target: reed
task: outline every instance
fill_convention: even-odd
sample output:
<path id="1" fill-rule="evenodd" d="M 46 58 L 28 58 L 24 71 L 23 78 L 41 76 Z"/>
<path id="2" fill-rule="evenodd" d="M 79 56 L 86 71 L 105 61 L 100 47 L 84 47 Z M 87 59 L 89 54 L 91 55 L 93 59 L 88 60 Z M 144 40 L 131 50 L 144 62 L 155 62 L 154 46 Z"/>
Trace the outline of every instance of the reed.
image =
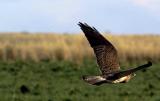
<path id="1" fill-rule="evenodd" d="M 69 61 L 82 62 L 84 58 L 93 59 L 94 55 L 92 50 L 86 39 L 83 34 L 59 34 L 43 33 L 45 34 L 37 33 L 33 34 L 15 33 L 8 33 L 6 34 L 0 34 L 0 59 L 5 61 L 8 60 L 24 60 L 22 61 L 31 60 L 35 61 L 52 60 L 65 60 Z M 111 35 L 105 34 L 106 38 L 111 41 L 118 51 L 120 61 L 144 61 L 148 60 L 155 61 L 159 61 L 160 59 L 160 36 L 158 35 Z"/>

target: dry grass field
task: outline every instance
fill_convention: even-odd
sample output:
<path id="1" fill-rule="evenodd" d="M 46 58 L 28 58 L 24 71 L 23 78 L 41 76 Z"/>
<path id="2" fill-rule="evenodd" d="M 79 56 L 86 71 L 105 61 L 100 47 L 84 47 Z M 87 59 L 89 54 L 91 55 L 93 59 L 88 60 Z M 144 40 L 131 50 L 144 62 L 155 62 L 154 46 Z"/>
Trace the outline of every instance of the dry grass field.
<path id="1" fill-rule="evenodd" d="M 159 69 L 160 63 L 158 62 L 160 59 L 160 36 L 152 35 L 125 35 L 121 36 L 113 35 L 105 35 L 114 45 L 118 49 L 120 62 L 124 62 L 121 65 L 122 69 L 128 69 L 126 68 L 136 67 L 144 63 L 148 60 L 154 61 L 152 67 L 147 70 L 136 72 L 137 76 L 128 83 L 124 84 L 118 84 L 112 85 L 108 84 L 100 86 L 92 86 L 85 83 L 81 78 L 81 76 L 86 74 L 90 75 L 99 74 L 98 70 L 97 65 L 94 58 L 93 52 L 83 34 L 42 34 L 12 33 L 6 34 L 0 34 L 0 96 L 0 101 L 117 101 L 160 101 L 160 96 L 159 98 L 160 90 L 160 82 Z M 21 89 L 24 85 L 28 90 L 24 93 Z"/>
<path id="2" fill-rule="evenodd" d="M 3 60 L 31 60 L 35 61 L 48 60 L 66 60 L 80 62 L 85 58 L 93 58 L 93 52 L 83 34 L 46 34 L 29 34 L 15 33 L 11 33 L 5 34 L 1 33 L 0 36 L 0 59 Z M 110 40 L 114 45 L 118 51 L 119 57 L 121 62 L 124 61 L 132 61 L 139 60 L 143 61 L 147 60 L 156 61 L 160 60 L 160 36 L 156 35 L 109 35 L 105 34 L 105 35 L 109 41 Z"/>

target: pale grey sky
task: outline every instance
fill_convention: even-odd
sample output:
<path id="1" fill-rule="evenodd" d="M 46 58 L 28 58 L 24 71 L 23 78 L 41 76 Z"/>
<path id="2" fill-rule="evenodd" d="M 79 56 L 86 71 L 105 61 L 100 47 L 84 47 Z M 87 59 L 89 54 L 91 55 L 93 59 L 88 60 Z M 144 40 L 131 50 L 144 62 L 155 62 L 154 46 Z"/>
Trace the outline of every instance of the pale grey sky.
<path id="1" fill-rule="evenodd" d="M 0 32 L 17 32 L 21 31 L 38 32 L 69 32 L 67 33 L 74 32 L 79 32 L 81 31 L 77 25 L 79 21 L 87 23 L 95 27 L 102 32 L 106 31 L 110 31 L 114 33 L 160 33 L 160 0 L 0 0 Z"/>

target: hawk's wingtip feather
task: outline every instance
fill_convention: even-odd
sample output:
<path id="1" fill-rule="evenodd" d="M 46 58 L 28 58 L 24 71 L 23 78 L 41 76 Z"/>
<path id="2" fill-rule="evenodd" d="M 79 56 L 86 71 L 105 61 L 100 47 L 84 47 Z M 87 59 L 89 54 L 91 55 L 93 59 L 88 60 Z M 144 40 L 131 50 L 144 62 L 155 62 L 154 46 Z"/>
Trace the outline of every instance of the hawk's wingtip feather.
<path id="1" fill-rule="evenodd" d="M 152 62 L 150 61 L 148 61 L 148 65 L 151 66 L 152 66 Z"/>

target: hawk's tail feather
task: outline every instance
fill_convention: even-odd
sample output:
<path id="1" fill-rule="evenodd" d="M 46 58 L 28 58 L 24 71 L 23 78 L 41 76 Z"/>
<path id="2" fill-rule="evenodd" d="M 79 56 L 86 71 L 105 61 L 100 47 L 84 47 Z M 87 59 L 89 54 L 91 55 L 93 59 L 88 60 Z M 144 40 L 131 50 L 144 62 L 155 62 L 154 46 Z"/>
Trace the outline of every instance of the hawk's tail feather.
<path id="1" fill-rule="evenodd" d="M 105 82 L 107 80 L 101 76 L 84 76 L 82 77 L 84 81 L 90 84 L 95 85 L 99 85 Z"/>

